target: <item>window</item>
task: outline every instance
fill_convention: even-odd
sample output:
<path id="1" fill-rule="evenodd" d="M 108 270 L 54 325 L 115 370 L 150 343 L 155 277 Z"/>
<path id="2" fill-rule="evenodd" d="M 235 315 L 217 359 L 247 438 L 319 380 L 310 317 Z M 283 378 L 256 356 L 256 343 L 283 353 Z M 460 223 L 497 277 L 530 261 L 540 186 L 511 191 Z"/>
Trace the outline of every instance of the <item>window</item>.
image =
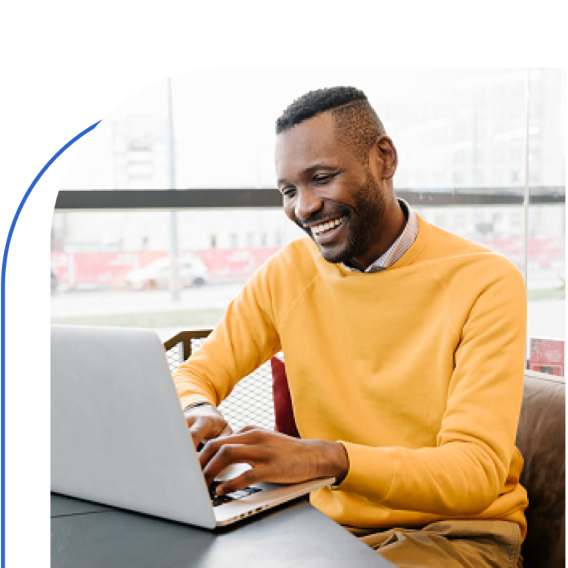
<path id="1" fill-rule="evenodd" d="M 398 148 L 399 162 L 394 187 L 425 219 L 507 255 L 526 276 L 529 302 L 528 337 L 564 338 L 564 248 L 565 226 L 563 70 L 557 69 L 378 69 L 344 70 L 324 69 L 305 75 L 293 70 L 212 70 L 175 77 L 171 82 L 174 105 L 175 149 L 168 146 L 166 81 L 138 95 L 135 112 L 125 103 L 88 135 L 64 181 L 52 228 L 52 268 L 56 279 L 52 304 L 54 321 L 116 323 L 160 326 L 164 334 L 192 325 L 197 320 L 212 326 L 251 272 L 282 245 L 305 234 L 286 219 L 280 210 L 273 172 L 273 123 L 284 107 L 304 91 L 334 84 L 353 84 L 365 90 Z M 136 293 L 125 288 L 126 275 L 176 253 L 180 255 L 194 253 L 207 268 L 206 285 L 182 287 L 181 303 L 174 302 L 166 285 Z M 107 196 L 91 197 L 101 190 L 128 191 L 164 192 L 159 208 L 123 209 L 99 205 Z M 214 206 L 166 206 L 175 190 L 189 197 L 206 192 Z M 223 101 L 208 94 L 230 81 L 250 88 L 235 90 Z M 238 190 L 248 206 L 224 206 L 221 190 Z M 70 191 L 81 203 L 92 199 L 92 211 L 64 205 Z M 224 144 L 233 150 L 224 154 L 222 168 L 218 163 L 219 127 L 223 126 Z M 170 184 L 169 158 L 172 150 L 176 167 L 173 188 Z M 268 205 L 259 207 L 260 198 L 266 196 Z M 525 200 L 527 174 L 530 203 Z M 205 112 L 214 104 L 216 112 Z M 530 94 L 527 114 L 527 87 Z"/>

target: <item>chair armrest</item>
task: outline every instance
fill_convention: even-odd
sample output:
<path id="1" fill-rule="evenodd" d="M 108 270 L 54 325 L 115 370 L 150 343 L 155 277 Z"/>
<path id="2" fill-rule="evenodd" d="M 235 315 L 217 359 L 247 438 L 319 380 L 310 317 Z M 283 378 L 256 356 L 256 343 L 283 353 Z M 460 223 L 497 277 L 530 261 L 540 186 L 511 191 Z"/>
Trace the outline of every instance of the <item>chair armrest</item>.
<path id="1" fill-rule="evenodd" d="M 180 332 L 164 342 L 164 349 L 166 352 L 170 350 L 180 343 L 182 343 L 183 351 L 183 360 L 187 359 L 192 354 L 192 339 L 202 339 L 207 337 L 211 333 L 212 329 L 198 329 L 194 330 L 188 330 Z"/>

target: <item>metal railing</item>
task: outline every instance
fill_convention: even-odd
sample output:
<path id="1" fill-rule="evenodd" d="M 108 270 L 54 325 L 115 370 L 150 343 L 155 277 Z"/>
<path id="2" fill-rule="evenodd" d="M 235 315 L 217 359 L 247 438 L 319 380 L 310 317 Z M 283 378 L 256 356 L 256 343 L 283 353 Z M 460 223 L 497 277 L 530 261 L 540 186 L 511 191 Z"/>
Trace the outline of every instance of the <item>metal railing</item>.
<path id="1" fill-rule="evenodd" d="M 164 190 L 70 190 L 60 191 L 56 199 L 55 210 L 156 209 L 216 208 L 267 208 L 282 207 L 282 197 L 277 189 L 206 189 Z M 498 188 L 438 189 L 416 190 L 402 189 L 396 191 L 397 196 L 408 201 L 411 205 L 429 207 L 475 205 L 479 206 L 520 205 L 525 204 L 524 187 L 499 187 Z M 565 186 L 540 186 L 530 188 L 529 203 L 535 205 L 565 203 Z"/>

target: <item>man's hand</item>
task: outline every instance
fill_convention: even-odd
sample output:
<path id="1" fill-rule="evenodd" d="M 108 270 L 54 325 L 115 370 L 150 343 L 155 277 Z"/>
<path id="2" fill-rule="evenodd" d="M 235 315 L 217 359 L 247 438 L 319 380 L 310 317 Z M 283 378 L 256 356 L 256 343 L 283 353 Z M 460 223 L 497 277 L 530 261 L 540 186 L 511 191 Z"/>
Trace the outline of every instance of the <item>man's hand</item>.
<path id="1" fill-rule="evenodd" d="M 203 442 L 222 436 L 232 434 L 232 430 L 220 412 L 211 404 L 201 404 L 197 406 L 188 408 L 184 410 L 184 416 L 196 449 Z"/>
<path id="2" fill-rule="evenodd" d="M 319 440 L 303 440 L 275 432 L 249 426 L 234 434 L 215 439 L 210 439 L 201 451 L 199 457 L 207 485 L 211 484 L 215 478 L 224 468 L 233 463 L 248 463 L 252 468 L 235 478 L 224 482 L 217 487 L 217 493 L 223 495 L 259 482 L 295 483 L 325 477 L 343 478 L 347 473 L 349 464 L 346 451 L 342 443 Z"/>

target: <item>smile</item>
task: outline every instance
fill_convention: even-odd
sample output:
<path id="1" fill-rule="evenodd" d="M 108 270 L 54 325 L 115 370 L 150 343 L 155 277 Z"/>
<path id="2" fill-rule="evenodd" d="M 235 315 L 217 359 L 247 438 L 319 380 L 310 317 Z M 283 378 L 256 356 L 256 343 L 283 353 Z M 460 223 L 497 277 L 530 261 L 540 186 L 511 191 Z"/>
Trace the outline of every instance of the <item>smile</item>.
<path id="1" fill-rule="evenodd" d="M 346 219 L 346 216 L 318 225 L 314 226 L 310 228 L 313 235 L 315 236 L 319 235 L 336 227 L 343 223 Z"/>

